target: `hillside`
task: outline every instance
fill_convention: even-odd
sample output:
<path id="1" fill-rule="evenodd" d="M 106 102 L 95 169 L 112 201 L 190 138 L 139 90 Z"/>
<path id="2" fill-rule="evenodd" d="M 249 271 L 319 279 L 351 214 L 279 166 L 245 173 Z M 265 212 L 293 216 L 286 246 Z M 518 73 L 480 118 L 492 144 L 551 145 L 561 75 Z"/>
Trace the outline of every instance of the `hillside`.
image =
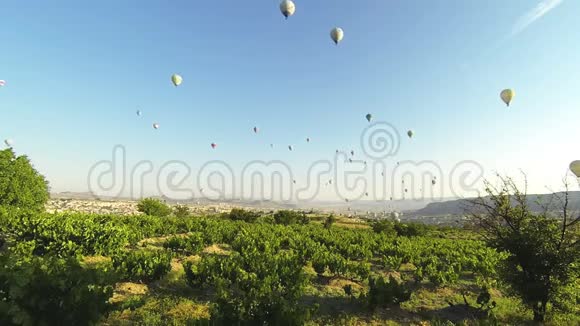
<path id="1" fill-rule="evenodd" d="M 458 199 L 441 202 L 435 202 L 427 204 L 424 208 L 408 212 L 405 215 L 409 217 L 426 217 L 445 216 L 449 215 L 458 216 L 464 215 L 471 211 L 472 205 L 469 199 Z M 549 204 L 553 196 L 549 194 L 537 194 L 533 195 L 528 195 L 528 204 L 532 211 L 537 212 L 543 211 L 545 206 Z M 570 192 L 569 197 L 569 207 L 573 210 L 580 210 L 580 192 Z M 557 209 L 556 200 L 555 197 L 553 203 L 551 210 Z M 563 193 L 558 194 L 563 196 Z"/>

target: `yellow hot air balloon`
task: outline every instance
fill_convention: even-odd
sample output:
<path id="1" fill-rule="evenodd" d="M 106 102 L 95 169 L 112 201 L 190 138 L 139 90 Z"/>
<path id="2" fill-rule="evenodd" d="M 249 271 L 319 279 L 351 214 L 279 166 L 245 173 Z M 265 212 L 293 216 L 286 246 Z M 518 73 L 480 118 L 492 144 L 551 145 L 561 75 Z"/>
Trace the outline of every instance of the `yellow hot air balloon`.
<path id="1" fill-rule="evenodd" d="M 176 74 L 173 74 L 171 78 L 172 82 L 176 87 L 180 85 L 182 83 L 183 79 L 180 75 Z"/>
<path id="2" fill-rule="evenodd" d="M 515 94 L 514 90 L 510 89 L 504 89 L 500 94 L 500 96 L 502 100 L 508 107 L 515 96 Z"/>
<path id="3" fill-rule="evenodd" d="M 295 6 L 294 2 L 289 0 L 285 0 L 280 3 L 280 10 L 285 17 L 286 19 L 290 16 L 292 16 L 295 12 L 296 7 Z"/>
<path id="4" fill-rule="evenodd" d="M 330 33 L 331 38 L 337 46 L 344 36 L 344 33 L 342 29 L 338 27 L 336 27 L 332 29 Z"/>
<path id="5" fill-rule="evenodd" d="M 569 167 L 572 172 L 579 178 L 580 178 L 580 160 L 576 160 L 576 161 L 571 162 Z"/>

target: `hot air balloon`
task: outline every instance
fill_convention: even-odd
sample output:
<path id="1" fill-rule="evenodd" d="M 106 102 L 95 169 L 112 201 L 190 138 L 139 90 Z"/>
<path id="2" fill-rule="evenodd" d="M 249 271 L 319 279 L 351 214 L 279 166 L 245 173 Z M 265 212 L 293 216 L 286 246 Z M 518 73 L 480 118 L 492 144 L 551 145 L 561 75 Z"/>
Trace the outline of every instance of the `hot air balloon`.
<path id="1" fill-rule="evenodd" d="M 367 193 L 366 191 L 365 196 L 368 197 L 369 195 L 368 191 Z"/>
<path id="2" fill-rule="evenodd" d="M 309 142 L 310 142 L 310 138 L 306 138 L 306 141 Z"/>
<path id="3" fill-rule="evenodd" d="M 368 122 L 371 122 L 373 117 L 372 116 L 370 113 L 366 115 L 366 120 L 367 118 Z"/>
<path id="4" fill-rule="evenodd" d="M 291 145 L 289 145 L 288 148 L 290 151 L 293 151 L 293 146 Z"/>
<path id="5" fill-rule="evenodd" d="M 571 162 L 569 167 L 572 172 L 579 178 L 580 178 L 580 160 L 576 160 L 576 161 Z"/>
<path id="6" fill-rule="evenodd" d="M 175 75 L 172 75 L 171 80 L 175 87 L 179 86 L 182 82 L 182 80 L 183 80 L 181 76 L 177 74 L 173 74 Z"/>
<path id="7" fill-rule="evenodd" d="M 340 153 L 339 152 L 338 148 L 336 151 L 336 154 Z"/>
<path id="8" fill-rule="evenodd" d="M 142 112 L 139 110 L 137 110 L 136 113 L 139 117 L 140 116 L 142 115 Z"/>
<path id="9" fill-rule="evenodd" d="M 504 89 L 500 94 L 500 96 L 503 102 L 509 107 L 511 102 L 515 96 L 515 92 L 511 89 Z"/>
<path id="10" fill-rule="evenodd" d="M 434 178 L 432 181 L 432 185 L 436 185 L 436 181 Z"/>
<path id="11" fill-rule="evenodd" d="M 354 150 L 350 150 L 352 151 L 350 152 L 353 157 L 355 155 Z"/>
<path id="12" fill-rule="evenodd" d="M 259 130 L 258 127 L 254 127 L 253 129 L 254 133 L 258 133 Z"/>
<path id="13" fill-rule="evenodd" d="M 343 29 L 336 27 L 332 29 L 330 33 L 331 38 L 336 45 L 343 39 L 344 35 Z"/>
<path id="14" fill-rule="evenodd" d="M 410 129 L 407 133 L 408 137 L 411 138 L 413 137 L 414 132 L 411 130 Z"/>
<path id="15" fill-rule="evenodd" d="M 6 146 L 11 147 L 12 147 L 13 143 L 13 140 L 11 139 L 5 139 L 4 142 Z"/>
<path id="16" fill-rule="evenodd" d="M 349 158 L 349 162 L 352 163 L 353 162 L 352 158 Z"/>
<path id="17" fill-rule="evenodd" d="M 217 146 L 217 144 L 215 143 L 211 143 L 211 146 L 214 150 Z"/>
<path id="18" fill-rule="evenodd" d="M 408 191 L 408 189 L 403 190 L 405 191 L 406 194 Z"/>
<path id="19" fill-rule="evenodd" d="M 159 129 L 159 124 L 158 123 L 154 123 L 153 126 L 154 129 Z"/>
<path id="20" fill-rule="evenodd" d="M 295 5 L 293 1 L 287 0 L 285 0 L 280 3 L 280 10 L 285 17 L 287 19 L 295 13 Z"/>
<path id="21" fill-rule="evenodd" d="M 296 184 L 296 180 L 293 180 L 293 183 Z"/>
<path id="22" fill-rule="evenodd" d="M 6 83 L 6 81 L 4 80 L 0 80 L 0 87 L 4 86 Z"/>

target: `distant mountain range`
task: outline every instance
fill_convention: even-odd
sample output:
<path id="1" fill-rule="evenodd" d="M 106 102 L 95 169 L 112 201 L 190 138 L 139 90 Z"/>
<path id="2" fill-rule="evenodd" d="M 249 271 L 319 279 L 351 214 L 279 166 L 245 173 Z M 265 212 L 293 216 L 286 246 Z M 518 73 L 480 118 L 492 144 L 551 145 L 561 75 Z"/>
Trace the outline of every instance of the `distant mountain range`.
<path id="1" fill-rule="evenodd" d="M 443 202 L 435 202 L 427 204 L 424 208 L 405 213 L 406 216 L 417 217 L 431 217 L 451 215 L 455 216 L 464 215 L 474 208 L 469 199 L 457 199 Z M 527 203 L 530 209 L 535 212 L 542 212 L 552 198 L 553 194 L 544 194 L 540 195 L 527 195 Z M 580 192 L 569 192 L 569 210 L 580 211 Z M 557 205 L 557 201 L 555 198 L 551 207 L 552 212 L 554 212 L 561 209 L 561 205 Z M 563 195 L 565 194 L 561 193 L 557 195 Z"/>

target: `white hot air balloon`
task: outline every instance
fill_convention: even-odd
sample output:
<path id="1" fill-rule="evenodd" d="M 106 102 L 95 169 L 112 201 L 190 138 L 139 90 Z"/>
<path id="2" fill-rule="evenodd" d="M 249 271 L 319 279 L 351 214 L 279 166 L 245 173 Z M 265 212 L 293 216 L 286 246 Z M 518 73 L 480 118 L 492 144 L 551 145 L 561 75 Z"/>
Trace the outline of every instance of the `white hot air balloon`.
<path id="1" fill-rule="evenodd" d="M 158 123 L 154 123 L 153 126 L 154 129 L 159 129 L 159 124 Z"/>
<path id="2" fill-rule="evenodd" d="M 506 104 L 509 108 L 510 104 L 515 96 L 515 91 L 511 89 L 505 89 L 501 91 L 500 96 L 500 97 L 505 104 Z"/>
<path id="3" fill-rule="evenodd" d="M 289 151 L 293 151 L 293 146 L 291 145 L 288 146 Z"/>
<path id="4" fill-rule="evenodd" d="M 576 161 L 571 162 L 569 167 L 572 172 L 576 175 L 576 177 L 580 178 L 580 160 L 576 160 Z"/>
<path id="5" fill-rule="evenodd" d="M 12 147 L 13 143 L 14 143 L 12 139 L 5 139 L 4 142 L 6 146 L 11 147 Z"/>
<path id="6" fill-rule="evenodd" d="M 344 36 L 344 33 L 342 29 L 338 27 L 336 27 L 332 29 L 330 33 L 331 38 L 336 45 L 341 42 Z"/>
<path id="7" fill-rule="evenodd" d="M 179 86 L 182 83 L 183 79 L 180 75 L 176 74 L 173 74 L 175 75 L 172 75 L 171 80 L 175 87 Z"/>
<path id="8" fill-rule="evenodd" d="M 280 10 L 285 17 L 287 19 L 295 13 L 296 8 L 294 2 L 290 0 L 285 0 L 280 3 Z"/>
<path id="9" fill-rule="evenodd" d="M 0 80 L 0 87 L 5 86 L 6 82 L 5 80 Z"/>
<path id="10" fill-rule="evenodd" d="M 142 111 L 141 110 L 137 110 L 136 112 L 137 116 L 142 116 Z"/>

